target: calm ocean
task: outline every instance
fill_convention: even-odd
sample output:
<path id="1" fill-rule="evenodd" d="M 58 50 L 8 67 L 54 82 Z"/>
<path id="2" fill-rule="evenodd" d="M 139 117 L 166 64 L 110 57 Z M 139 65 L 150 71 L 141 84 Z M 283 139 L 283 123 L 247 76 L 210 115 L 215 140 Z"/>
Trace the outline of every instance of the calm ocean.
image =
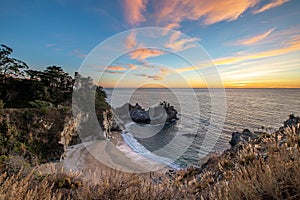
<path id="1" fill-rule="evenodd" d="M 218 112 L 212 115 L 212 100 L 210 91 L 206 89 L 137 89 L 131 94 L 129 89 L 105 89 L 108 95 L 107 101 L 114 107 L 119 107 L 128 101 L 132 104 L 138 103 L 145 108 L 155 105 L 162 101 L 166 101 L 172 105 L 178 110 L 180 120 L 174 125 L 169 127 L 145 125 L 140 125 L 133 123 L 127 124 L 123 136 L 126 143 L 136 152 L 150 159 L 167 164 L 176 168 L 199 164 L 199 159 L 212 153 L 220 153 L 231 146 L 228 143 L 231 138 L 231 133 L 235 131 L 241 131 L 246 128 L 252 131 L 256 131 L 263 128 L 269 132 L 283 125 L 283 121 L 287 119 L 288 115 L 292 113 L 296 115 L 300 115 L 300 89 L 226 89 L 225 92 L 226 108 L 225 119 L 224 124 L 220 123 L 212 123 L 212 117 L 217 118 Z M 221 130 L 220 135 L 208 134 L 209 125 Z M 222 108 L 219 112 L 223 112 Z"/>

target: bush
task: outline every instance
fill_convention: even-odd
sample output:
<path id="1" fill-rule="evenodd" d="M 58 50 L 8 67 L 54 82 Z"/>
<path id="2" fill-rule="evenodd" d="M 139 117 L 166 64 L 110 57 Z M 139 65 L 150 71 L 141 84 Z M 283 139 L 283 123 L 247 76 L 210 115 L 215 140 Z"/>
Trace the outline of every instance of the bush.
<path id="1" fill-rule="evenodd" d="M 46 114 L 48 112 L 49 108 L 53 107 L 53 104 L 49 102 L 40 100 L 36 100 L 34 101 L 30 101 L 29 104 L 32 108 L 36 108 L 40 109 L 40 111 L 44 114 Z"/>
<path id="2" fill-rule="evenodd" d="M 2 99 L 0 99 L 0 115 L 1 117 L 4 113 L 3 109 L 5 104 L 4 103 Z"/>

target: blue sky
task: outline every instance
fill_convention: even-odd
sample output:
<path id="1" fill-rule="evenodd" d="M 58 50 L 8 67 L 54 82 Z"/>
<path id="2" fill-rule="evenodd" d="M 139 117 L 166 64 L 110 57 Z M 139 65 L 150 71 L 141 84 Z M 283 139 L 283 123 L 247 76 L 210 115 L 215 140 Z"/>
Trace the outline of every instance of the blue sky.
<path id="1" fill-rule="evenodd" d="M 54 0 L 50 1 L 28 0 L 1 1 L 0 14 L 0 43 L 7 45 L 14 49 L 13 56 L 24 61 L 33 69 L 43 69 L 51 65 L 61 66 L 68 72 L 73 75 L 78 69 L 91 50 L 108 38 L 121 32 L 135 28 L 150 27 L 170 28 L 188 36 L 191 40 L 181 40 L 186 36 L 180 36 L 172 40 L 175 35 L 173 31 L 166 34 L 171 44 L 164 43 L 164 47 L 181 54 L 188 53 L 192 54 L 195 42 L 199 43 L 208 53 L 220 74 L 222 80 L 225 87 L 300 87 L 299 77 L 300 73 L 300 1 L 294 0 L 268 0 L 264 1 L 254 0 L 230 0 L 226 1 L 216 0 L 206 1 L 184 0 L 180 1 L 164 0 L 160 1 L 142 0 L 119 0 L 111 1 L 81 0 Z M 205 87 L 205 80 L 197 79 L 197 73 L 188 64 L 168 53 L 158 53 L 154 51 L 139 51 L 146 47 L 137 35 L 131 34 L 132 30 L 127 36 L 136 45 L 131 48 L 139 48 L 135 57 L 132 51 L 111 63 L 111 67 L 104 73 L 101 84 L 107 87 L 115 87 L 114 83 L 122 76 L 124 80 L 123 86 L 132 87 L 138 82 L 145 83 L 151 82 L 174 87 L 184 87 L 177 80 L 178 74 L 193 87 Z M 94 69 L 108 66 L 100 66 L 95 63 Z M 152 68 L 148 66 L 151 62 L 156 64 Z M 95 73 L 104 69 L 96 69 Z"/>

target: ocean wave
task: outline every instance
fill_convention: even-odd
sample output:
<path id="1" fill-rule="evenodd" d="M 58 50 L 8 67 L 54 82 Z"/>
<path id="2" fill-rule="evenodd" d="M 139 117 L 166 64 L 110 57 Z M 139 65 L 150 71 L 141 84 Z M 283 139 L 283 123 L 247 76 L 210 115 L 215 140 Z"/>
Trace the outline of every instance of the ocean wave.
<path id="1" fill-rule="evenodd" d="M 177 170 L 181 168 L 181 167 L 173 163 L 174 161 L 170 159 L 156 155 L 147 149 L 135 139 L 133 135 L 128 131 L 130 126 L 134 124 L 135 123 L 130 123 L 125 126 L 126 130 L 122 133 L 122 135 L 124 142 L 135 152 L 151 160 L 162 164 Z"/>

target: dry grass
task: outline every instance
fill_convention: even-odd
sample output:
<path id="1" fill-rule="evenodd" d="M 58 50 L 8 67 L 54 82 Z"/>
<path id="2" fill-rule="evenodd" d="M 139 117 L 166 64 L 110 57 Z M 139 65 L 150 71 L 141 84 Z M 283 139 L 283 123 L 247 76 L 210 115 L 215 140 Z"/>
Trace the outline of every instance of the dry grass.
<path id="1" fill-rule="evenodd" d="M 165 181 L 160 184 L 156 184 L 148 178 L 144 178 L 138 175 L 130 174 L 125 174 L 115 170 L 111 170 L 110 172 L 103 173 L 101 177 L 97 177 L 97 182 L 92 183 L 88 182 L 84 183 L 76 177 L 76 173 L 62 174 L 60 173 L 47 176 L 37 175 L 37 173 L 33 171 L 25 177 L 22 177 L 23 172 L 21 170 L 18 174 L 8 177 L 4 172 L 0 177 L 0 199 L 14 199 L 12 200 L 21 199 L 43 199 L 47 200 L 54 199 L 82 199 L 86 200 L 99 199 L 144 199 L 142 200 L 151 199 L 190 199 L 183 190 L 168 181 Z"/>
<path id="2" fill-rule="evenodd" d="M 161 183 L 155 183 L 149 178 L 143 176 L 132 174 L 126 174 L 113 170 L 104 173 L 91 182 L 82 182 L 75 173 L 63 174 L 58 173 L 44 177 L 33 171 L 24 177 L 22 171 L 7 178 L 6 173 L 1 174 L 0 179 L 0 199 L 83 199 L 87 200 L 92 199 L 190 199 L 294 199 L 300 199 L 300 181 L 299 177 L 300 169 L 300 138 L 299 134 L 300 130 L 299 125 L 296 127 L 287 128 L 270 135 L 267 134 L 247 144 L 243 144 L 239 150 L 235 151 L 227 151 L 219 156 L 215 156 L 210 159 L 209 164 L 201 169 L 190 168 L 179 171 L 172 179 L 163 179 Z"/>

